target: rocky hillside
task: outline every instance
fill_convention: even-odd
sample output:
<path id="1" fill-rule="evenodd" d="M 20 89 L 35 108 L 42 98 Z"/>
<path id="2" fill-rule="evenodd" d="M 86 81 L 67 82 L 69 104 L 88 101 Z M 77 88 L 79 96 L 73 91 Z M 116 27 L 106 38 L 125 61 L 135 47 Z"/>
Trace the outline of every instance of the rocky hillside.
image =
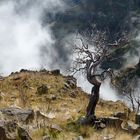
<path id="1" fill-rule="evenodd" d="M 79 126 L 78 120 L 84 116 L 85 114 L 89 96 L 79 88 L 76 84 L 76 79 L 71 76 L 63 76 L 59 70 L 49 71 L 43 70 L 39 72 L 33 71 L 21 70 L 20 72 L 14 73 L 7 77 L 0 77 L 0 140 L 56 140 L 94 140 L 107 140 L 111 139 L 116 140 L 131 140 L 140 133 L 140 126 L 134 123 L 135 118 L 134 113 L 129 110 L 124 104 L 119 101 L 116 102 L 100 100 L 97 106 L 96 112 L 97 116 L 97 121 L 96 125 L 92 126 Z"/>

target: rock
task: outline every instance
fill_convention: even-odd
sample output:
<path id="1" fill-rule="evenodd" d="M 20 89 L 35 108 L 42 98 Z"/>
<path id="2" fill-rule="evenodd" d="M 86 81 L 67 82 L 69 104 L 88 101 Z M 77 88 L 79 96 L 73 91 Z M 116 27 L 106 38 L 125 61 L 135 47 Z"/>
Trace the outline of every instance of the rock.
<path id="1" fill-rule="evenodd" d="M 111 134 L 107 134 L 109 135 L 103 137 L 103 140 L 109 140 L 114 139 L 115 136 Z"/>
<path id="2" fill-rule="evenodd" d="M 76 140 L 84 140 L 82 136 L 78 136 L 80 137 L 76 138 Z"/>
<path id="3" fill-rule="evenodd" d="M 122 119 L 125 119 L 127 115 L 125 112 L 115 112 L 114 114 L 114 118 L 115 117 Z"/>
<path id="4" fill-rule="evenodd" d="M 62 131 L 62 127 L 61 129 L 60 126 L 56 124 L 52 124 L 54 125 L 51 125 L 51 129 L 57 130 L 57 131 L 61 132 Z"/>
<path id="5" fill-rule="evenodd" d="M 46 135 L 48 136 L 43 136 L 42 140 L 50 140 L 50 136 Z"/>
<path id="6" fill-rule="evenodd" d="M 21 140 L 32 140 L 32 138 L 31 138 L 26 130 L 20 127 L 18 129 L 18 135 Z"/>
<path id="7" fill-rule="evenodd" d="M 52 69 L 51 74 L 56 75 L 60 75 L 60 70 L 58 69 L 54 70 L 53 71 Z"/>
<path id="8" fill-rule="evenodd" d="M 140 133 L 140 125 L 136 124 L 133 122 L 129 122 L 131 121 L 127 122 L 124 124 L 122 123 L 121 125 L 122 129 L 131 133 Z"/>
<path id="9" fill-rule="evenodd" d="M 38 87 L 37 90 L 36 94 L 41 95 L 48 93 L 48 89 L 47 85 L 42 85 Z"/>
<path id="10" fill-rule="evenodd" d="M 132 140 L 140 140 L 140 135 L 139 135 L 137 136 Z"/>
<path id="11" fill-rule="evenodd" d="M 119 126 L 120 128 L 123 121 L 120 119 L 116 117 L 106 117 L 108 118 L 104 118 L 102 119 L 104 123 L 108 126 L 112 126 L 118 128 Z"/>
<path id="12" fill-rule="evenodd" d="M 132 122 L 128 122 L 128 131 L 134 133 L 136 133 L 140 132 L 140 125 L 136 124 Z"/>
<path id="13" fill-rule="evenodd" d="M 138 114 L 136 114 L 135 119 L 135 123 L 140 125 L 140 113 Z"/>
<path id="14" fill-rule="evenodd" d="M 34 115 L 33 109 L 32 111 L 31 109 L 25 110 L 15 107 L 10 107 L 8 108 L 0 109 L 0 111 L 2 114 L 7 116 L 11 118 L 9 119 L 13 118 L 11 119 L 17 119 L 19 121 L 29 123 L 32 119 L 33 121 Z"/>
<path id="15" fill-rule="evenodd" d="M 36 113 L 37 117 L 41 117 L 40 116 L 44 118 L 52 119 L 56 118 L 55 114 L 51 112 L 47 114 L 38 110 L 37 112 L 36 110 Z"/>

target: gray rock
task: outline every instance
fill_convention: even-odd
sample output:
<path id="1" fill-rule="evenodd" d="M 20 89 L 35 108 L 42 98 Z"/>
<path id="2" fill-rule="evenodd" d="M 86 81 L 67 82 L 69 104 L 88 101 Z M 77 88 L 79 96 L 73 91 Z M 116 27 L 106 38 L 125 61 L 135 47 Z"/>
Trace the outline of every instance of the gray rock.
<path id="1" fill-rule="evenodd" d="M 75 140 L 84 140 L 82 136 L 80 136 Z"/>
<path id="2" fill-rule="evenodd" d="M 42 140 L 50 140 L 50 136 L 46 135 L 48 136 L 43 136 Z"/>
<path id="3" fill-rule="evenodd" d="M 109 135 L 103 137 L 103 140 L 109 140 L 114 139 L 115 136 L 111 134 L 107 134 Z"/>
<path id="4" fill-rule="evenodd" d="M 140 132 L 140 125 L 136 124 L 132 122 L 128 122 L 128 131 L 134 133 Z"/>
<path id="5" fill-rule="evenodd" d="M 61 132 L 62 131 L 62 127 L 61 129 L 60 126 L 56 124 L 52 124 L 54 125 L 51 125 L 51 129 L 57 130 L 57 131 Z"/>
<path id="6" fill-rule="evenodd" d="M 140 125 L 136 124 L 133 122 L 126 122 L 124 123 L 126 124 L 122 123 L 121 127 L 122 125 L 122 129 L 131 133 L 140 133 Z"/>
<path id="7" fill-rule="evenodd" d="M 140 135 L 139 135 L 137 136 L 132 140 L 140 140 Z"/>
<path id="8" fill-rule="evenodd" d="M 33 121 L 34 115 L 34 114 L 33 110 L 29 109 L 30 110 L 26 110 L 15 107 L 8 107 L 10 108 L 6 108 L 0 109 L 0 112 L 4 115 L 8 116 L 7 119 L 9 116 L 10 120 L 11 118 L 16 119 L 18 119 L 18 121 L 29 123 L 32 119 Z"/>
<path id="9" fill-rule="evenodd" d="M 26 130 L 20 127 L 18 129 L 18 135 L 21 140 L 32 140 L 32 138 L 31 138 Z"/>

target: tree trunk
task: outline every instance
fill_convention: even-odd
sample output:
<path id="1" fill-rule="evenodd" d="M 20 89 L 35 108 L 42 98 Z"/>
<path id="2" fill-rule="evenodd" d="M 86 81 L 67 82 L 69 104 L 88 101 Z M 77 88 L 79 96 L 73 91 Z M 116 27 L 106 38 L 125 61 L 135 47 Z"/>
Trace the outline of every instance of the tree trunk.
<path id="1" fill-rule="evenodd" d="M 99 92 L 101 84 L 99 85 L 94 85 L 94 87 L 92 89 L 90 98 L 89 103 L 87 107 L 87 112 L 86 117 L 95 116 L 95 109 L 99 99 Z"/>

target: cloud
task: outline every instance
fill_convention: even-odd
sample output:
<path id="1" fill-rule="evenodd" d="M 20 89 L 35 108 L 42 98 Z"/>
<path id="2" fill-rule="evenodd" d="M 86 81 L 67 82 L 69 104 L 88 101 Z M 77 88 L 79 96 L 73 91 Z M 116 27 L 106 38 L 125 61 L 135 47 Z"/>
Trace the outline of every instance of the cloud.
<path id="1" fill-rule="evenodd" d="M 42 64 L 40 56 L 41 56 L 41 53 L 43 46 L 47 52 L 46 57 L 47 57 L 46 62 L 48 66 L 52 63 L 51 60 L 52 55 L 56 55 L 53 47 L 55 43 L 55 40 L 52 33 L 51 28 L 52 25 L 49 23 L 44 26 L 42 26 L 42 19 L 43 13 L 50 12 L 54 14 L 59 11 L 63 11 L 65 8 L 65 6 L 63 2 L 59 0 L 43 0 L 41 3 L 40 0 L 9 0 L 5 1 L 1 1 L 0 10 L 0 48 L 1 52 L 0 61 L 0 72 L 4 74 L 8 74 L 11 72 L 19 70 L 22 68 L 33 69 L 39 69 Z"/>

